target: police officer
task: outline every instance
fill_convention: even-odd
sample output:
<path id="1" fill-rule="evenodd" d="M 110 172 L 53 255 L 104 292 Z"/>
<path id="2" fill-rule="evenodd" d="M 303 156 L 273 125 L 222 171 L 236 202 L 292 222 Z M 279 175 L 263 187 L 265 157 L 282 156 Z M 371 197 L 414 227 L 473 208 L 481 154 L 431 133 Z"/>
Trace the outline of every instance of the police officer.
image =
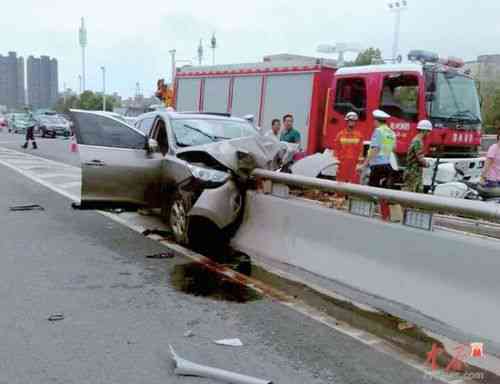
<path id="1" fill-rule="evenodd" d="M 31 112 L 28 112 L 28 126 L 26 130 L 26 141 L 22 148 L 27 149 L 29 144 L 30 139 L 32 142 L 33 149 L 38 149 L 37 144 L 35 140 L 34 134 L 34 130 L 36 125 L 36 122 Z"/>
<path id="2" fill-rule="evenodd" d="M 363 135 L 356 128 L 359 117 L 356 112 L 350 112 L 345 115 L 345 120 L 347 124 L 346 128 L 340 131 L 337 136 L 334 145 L 334 149 L 335 155 L 339 162 L 339 164 L 336 177 L 337 181 L 353 183 L 359 183 L 359 175 L 357 171 L 357 167 L 360 156 L 362 152 L 363 144 Z"/>
<path id="3" fill-rule="evenodd" d="M 380 110 L 376 110 L 372 113 L 375 120 L 375 130 L 371 139 L 370 149 L 367 158 L 360 168 L 363 169 L 369 166 L 370 168 L 370 172 L 369 185 L 376 187 L 390 187 L 392 177 L 393 169 L 391 165 L 391 158 L 396 145 L 396 136 L 392 129 L 385 123 L 390 117 L 390 115 Z"/>
<path id="4" fill-rule="evenodd" d="M 433 127 L 431 122 L 427 120 L 421 120 L 417 126 L 417 134 L 412 141 L 407 156 L 407 164 L 404 176 L 404 190 L 417 193 L 423 192 L 423 168 L 429 167 L 428 161 L 424 158 L 426 154 L 424 141 L 426 136 L 432 131 Z"/>

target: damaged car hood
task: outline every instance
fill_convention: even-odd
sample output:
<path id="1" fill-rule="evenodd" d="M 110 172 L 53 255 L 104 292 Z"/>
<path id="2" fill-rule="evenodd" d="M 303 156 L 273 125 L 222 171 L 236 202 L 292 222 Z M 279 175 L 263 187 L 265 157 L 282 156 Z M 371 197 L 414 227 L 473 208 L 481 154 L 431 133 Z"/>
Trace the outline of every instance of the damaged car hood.
<path id="1" fill-rule="evenodd" d="M 258 134 L 257 136 L 247 137 L 221 141 L 189 148 L 179 150 L 176 155 L 182 159 L 189 161 L 199 155 L 208 155 L 222 165 L 227 168 L 238 174 L 244 174 L 248 175 L 254 168 L 262 168 L 272 170 L 276 169 L 279 165 L 279 160 L 287 150 L 287 145 L 271 137 L 266 137 Z"/>

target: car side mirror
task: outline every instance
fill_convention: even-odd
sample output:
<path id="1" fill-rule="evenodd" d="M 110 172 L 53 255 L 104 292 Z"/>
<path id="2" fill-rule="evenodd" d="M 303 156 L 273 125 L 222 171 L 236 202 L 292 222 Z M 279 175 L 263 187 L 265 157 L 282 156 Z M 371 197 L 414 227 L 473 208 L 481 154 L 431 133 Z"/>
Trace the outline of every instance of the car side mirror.
<path id="1" fill-rule="evenodd" d="M 157 141 L 155 139 L 149 138 L 146 143 L 146 149 L 148 152 L 149 153 L 157 152 L 159 149 L 159 145 Z"/>

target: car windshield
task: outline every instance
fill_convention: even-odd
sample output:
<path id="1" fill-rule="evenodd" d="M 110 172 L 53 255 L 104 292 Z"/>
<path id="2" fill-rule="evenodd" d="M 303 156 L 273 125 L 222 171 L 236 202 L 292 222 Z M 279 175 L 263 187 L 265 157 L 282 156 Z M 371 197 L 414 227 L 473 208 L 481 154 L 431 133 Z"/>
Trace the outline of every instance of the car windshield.
<path id="1" fill-rule="evenodd" d="M 437 118 L 455 120 L 466 122 L 477 123 L 481 121 L 481 115 L 478 94 L 474 80 L 466 76 L 457 74 L 440 72 L 436 75 L 436 89 L 435 96 L 430 105 L 430 114 L 432 118 Z"/>
<path id="2" fill-rule="evenodd" d="M 253 136 L 258 133 L 253 126 L 245 122 L 231 120 L 217 119 L 194 119 L 175 119 L 171 120 L 173 130 L 177 144 L 184 147 L 200 145 L 206 144 L 222 140 L 233 139 L 243 137 Z"/>
<path id="3" fill-rule="evenodd" d="M 44 116 L 40 118 L 41 122 L 45 123 L 56 124 L 62 124 L 63 122 L 61 119 L 55 116 Z"/>

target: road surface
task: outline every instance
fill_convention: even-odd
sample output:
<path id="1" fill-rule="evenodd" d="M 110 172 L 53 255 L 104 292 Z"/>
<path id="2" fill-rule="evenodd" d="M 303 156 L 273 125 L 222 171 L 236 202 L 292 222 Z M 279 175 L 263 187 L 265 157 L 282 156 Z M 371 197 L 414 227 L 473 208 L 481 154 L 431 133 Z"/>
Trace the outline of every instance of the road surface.
<path id="1" fill-rule="evenodd" d="M 181 356 L 196 362 L 269 379 L 276 383 L 431 383 L 422 372 L 280 304 L 220 281 L 193 266 L 189 260 L 178 257 L 171 259 L 153 259 L 145 257 L 169 251 L 162 246 L 96 212 L 72 210 L 68 199 L 0 164 L 0 212 L 2 267 L 0 271 L 0 329 L 3 335 L 0 347 L 0 383 L 213 383 L 207 379 L 176 377 L 168 349 L 171 344 Z M 44 141 L 36 153 L 54 159 L 67 159 L 74 164 L 74 154 L 69 153 L 67 141 Z M 239 348 L 218 346 L 212 340 L 239 337 L 245 345 Z M 19 137 L 0 134 L 0 146 L 18 149 Z M 10 206 L 38 204 L 45 210 L 10 212 Z M 201 293 L 213 293 L 210 297 L 196 296 L 182 291 L 197 292 L 196 283 L 200 280 L 207 283 Z M 47 320 L 53 314 L 62 314 L 64 319 L 57 321 Z M 213 294 L 214 287 L 223 288 Z"/>

